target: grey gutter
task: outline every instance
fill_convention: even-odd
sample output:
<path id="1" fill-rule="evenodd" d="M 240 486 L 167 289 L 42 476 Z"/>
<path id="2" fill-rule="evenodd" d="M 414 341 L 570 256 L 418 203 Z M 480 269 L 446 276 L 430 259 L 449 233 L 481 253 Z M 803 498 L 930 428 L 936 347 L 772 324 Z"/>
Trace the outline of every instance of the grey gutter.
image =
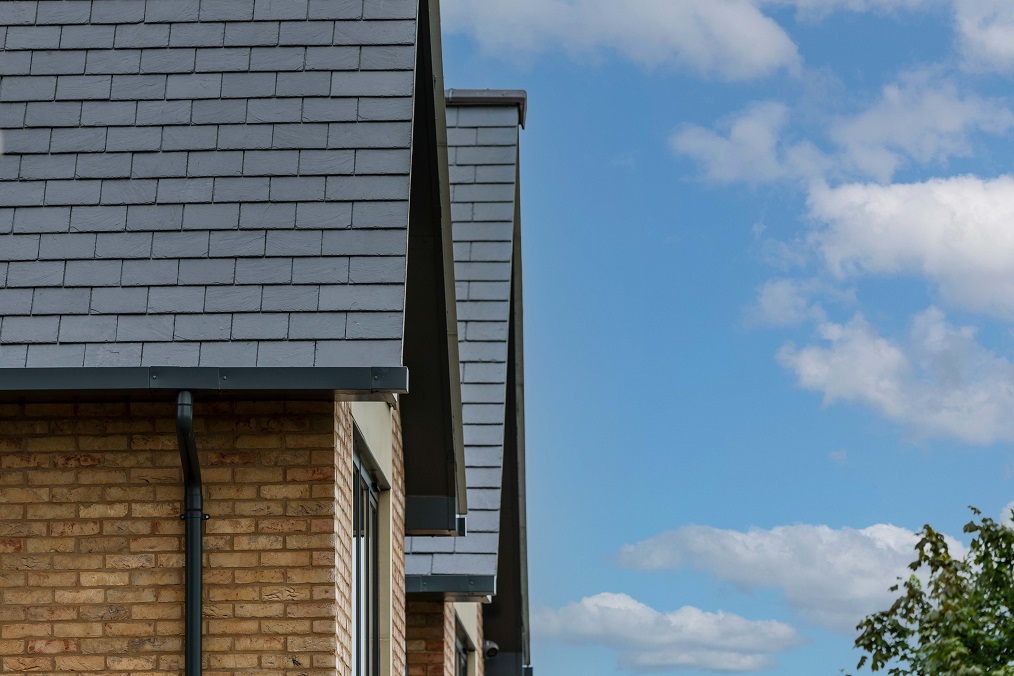
<path id="1" fill-rule="evenodd" d="M 447 89 L 445 96 L 447 105 L 458 106 L 488 106 L 517 105 L 519 112 L 519 124 L 523 129 L 526 123 L 527 109 L 527 92 L 523 90 L 501 90 L 487 89 L 483 90 L 467 89 Z"/>
<path id="2" fill-rule="evenodd" d="M 496 577 L 491 575 L 436 575 L 406 575 L 406 593 L 413 594 L 437 594 L 459 598 L 475 598 L 496 595 Z"/>
<path id="3" fill-rule="evenodd" d="M 210 367 L 77 367 L 55 368 L 0 368 L 0 392 L 15 392 L 181 390 L 231 392 L 252 391 L 302 392 L 316 391 L 349 394 L 402 394 L 408 392 L 408 369 L 404 367 L 255 368 L 251 367 L 222 368 Z"/>

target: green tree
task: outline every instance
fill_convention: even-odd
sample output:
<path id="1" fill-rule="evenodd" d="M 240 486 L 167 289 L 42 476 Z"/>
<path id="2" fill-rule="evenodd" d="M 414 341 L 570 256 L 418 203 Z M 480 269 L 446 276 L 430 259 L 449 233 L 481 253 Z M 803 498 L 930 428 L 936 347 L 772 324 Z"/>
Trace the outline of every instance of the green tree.
<path id="1" fill-rule="evenodd" d="M 1014 530 L 981 515 L 979 510 L 971 508 L 975 518 L 964 527 L 964 532 L 974 535 L 967 555 L 960 559 L 952 556 L 944 537 L 928 525 L 923 527 L 917 547 L 917 558 L 909 566 L 913 574 L 890 589 L 902 592 L 889 609 L 868 616 L 857 626 L 858 636 L 854 645 L 865 652 L 857 665 L 860 670 L 866 665 L 874 672 L 884 670 L 892 676 L 912 675 L 923 676 L 1014 676 Z M 915 573 L 924 570 L 921 580 Z"/>

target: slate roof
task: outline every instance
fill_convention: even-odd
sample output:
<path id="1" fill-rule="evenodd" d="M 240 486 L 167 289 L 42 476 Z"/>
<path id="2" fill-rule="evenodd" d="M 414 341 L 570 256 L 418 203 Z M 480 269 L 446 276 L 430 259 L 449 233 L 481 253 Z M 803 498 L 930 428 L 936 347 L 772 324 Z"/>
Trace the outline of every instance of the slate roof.
<path id="1" fill-rule="evenodd" d="M 508 343 L 517 182 L 519 103 L 515 101 L 477 105 L 499 92 L 474 92 L 448 98 L 447 115 L 459 345 L 461 371 L 468 506 L 468 534 L 464 537 L 407 537 L 406 573 L 410 575 L 496 575 L 499 533 L 508 353 Z M 520 95 L 524 92 L 500 92 Z"/>
<path id="2" fill-rule="evenodd" d="M 401 364 L 417 2 L 413 0 L 146 0 L 7 1 L 0 8 L 0 123 L 6 152 L 0 159 L 0 368 L 98 366 L 384 366 Z"/>

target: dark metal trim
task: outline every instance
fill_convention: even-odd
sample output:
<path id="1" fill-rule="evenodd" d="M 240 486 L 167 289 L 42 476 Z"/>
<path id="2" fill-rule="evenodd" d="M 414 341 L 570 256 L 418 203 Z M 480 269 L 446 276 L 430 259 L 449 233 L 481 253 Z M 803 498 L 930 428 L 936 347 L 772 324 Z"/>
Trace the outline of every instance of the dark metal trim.
<path id="1" fill-rule="evenodd" d="M 87 391 L 121 390 L 126 391 L 150 390 L 231 391 L 289 391 L 293 392 L 324 391 L 353 394 L 368 393 L 406 393 L 408 389 L 408 369 L 404 367 L 383 367 L 259 368 L 249 367 L 227 368 L 205 367 L 70 367 L 66 368 L 0 368 L 0 392 Z"/>
<path id="2" fill-rule="evenodd" d="M 455 536 L 459 534 L 458 518 L 455 498 L 442 496 L 410 496 L 406 496 L 406 535 L 422 535 Z"/>
<path id="3" fill-rule="evenodd" d="M 478 597 L 496 595 L 496 577 L 492 575 L 487 576 L 479 575 L 406 575 L 406 593 L 419 594 L 445 594 L 457 596 Z"/>
<path id="4" fill-rule="evenodd" d="M 177 398 L 177 412 L 176 416 L 177 432 L 184 482 L 184 512 L 181 516 L 185 523 L 185 676 L 201 676 L 202 638 L 202 551 L 203 521 L 208 518 L 203 512 L 202 478 L 194 430 L 193 397 L 190 391 L 179 391 Z"/>
<path id="5" fill-rule="evenodd" d="M 527 111 L 527 92 L 523 90 L 494 90 L 448 89 L 445 93 L 446 104 L 452 106 L 478 106 L 501 105 L 517 105 L 519 112 L 519 123 L 521 127 L 525 127 Z"/>

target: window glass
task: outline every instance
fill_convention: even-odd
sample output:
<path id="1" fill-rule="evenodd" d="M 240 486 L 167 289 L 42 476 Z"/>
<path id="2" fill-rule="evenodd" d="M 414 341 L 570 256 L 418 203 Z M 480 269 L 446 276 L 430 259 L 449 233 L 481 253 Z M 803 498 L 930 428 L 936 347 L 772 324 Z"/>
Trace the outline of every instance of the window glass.
<path id="1" fill-rule="evenodd" d="M 379 587 L 378 583 L 379 539 L 378 535 L 379 525 L 378 502 L 376 488 L 368 475 L 362 468 L 356 455 L 353 482 L 353 550 L 352 573 L 353 606 L 352 639 L 353 667 L 355 676 L 379 676 Z"/>

